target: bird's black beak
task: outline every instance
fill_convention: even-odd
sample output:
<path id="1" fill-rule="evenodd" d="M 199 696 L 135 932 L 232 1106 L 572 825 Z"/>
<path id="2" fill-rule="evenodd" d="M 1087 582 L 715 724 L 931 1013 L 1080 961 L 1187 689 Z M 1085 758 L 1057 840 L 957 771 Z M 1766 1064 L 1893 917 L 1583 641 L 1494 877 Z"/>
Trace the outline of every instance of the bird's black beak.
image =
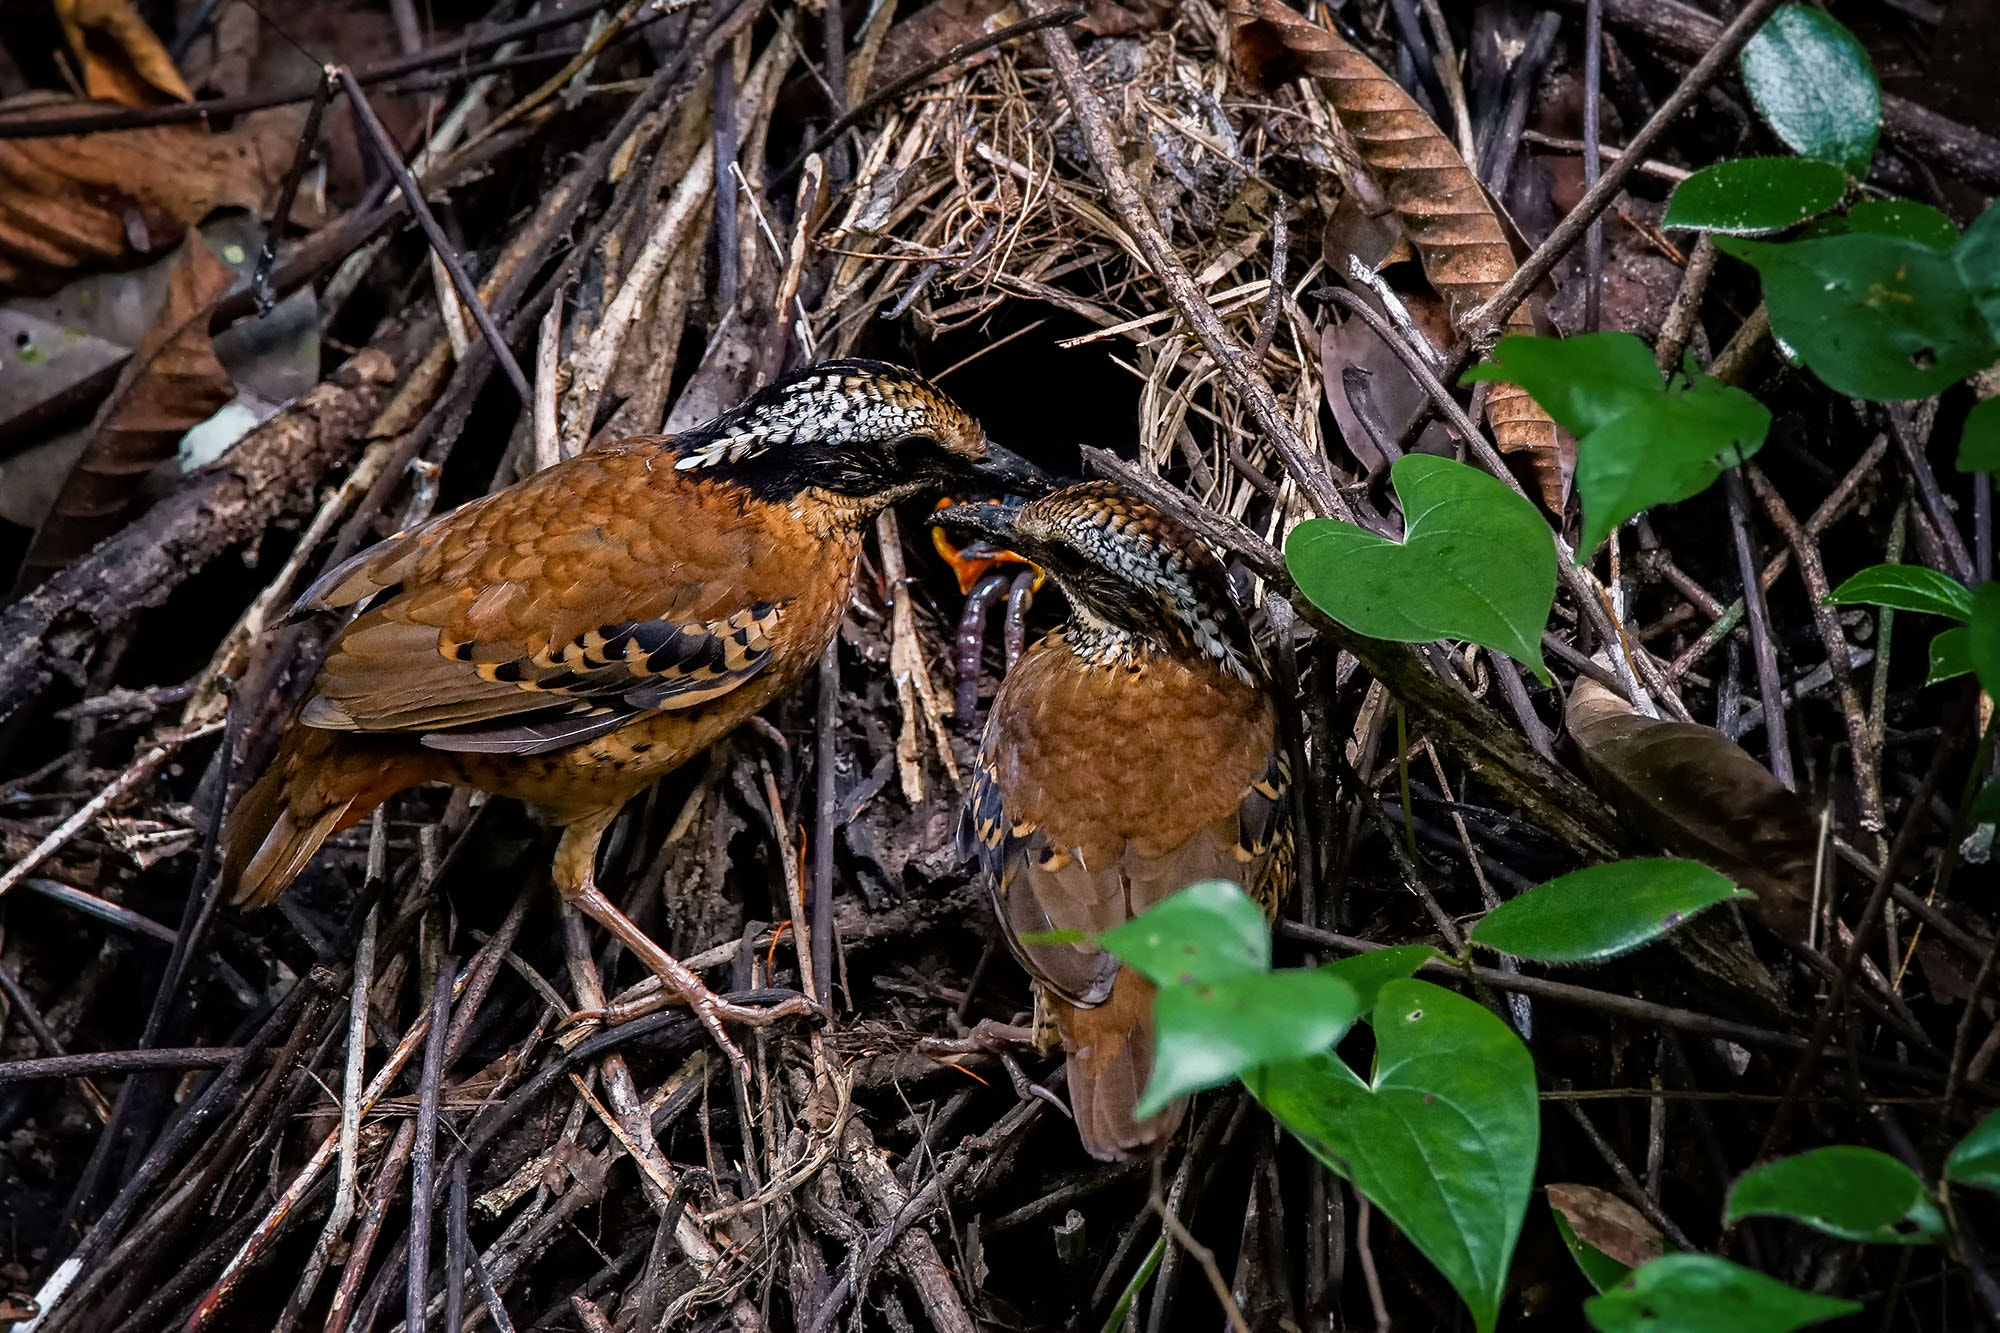
<path id="1" fill-rule="evenodd" d="M 970 479 L 996 492 L 1034 498 L 1047 494 L 1055 488 L 1055 481 L 1039 467 L 1012 451 L 988 441 L 986 457 L 969 468 Z"/>
<path id="2" fill-rule="evenodd" d="M 930 521 L 969 551 L 972 543 L 984 543 L 997 550 L 1012 550 L 1020 539 L 1014 528 L 1013 521 L 1021 506 L 1015 505 L 975 503 L 955 503 L 934 512 Z"/>

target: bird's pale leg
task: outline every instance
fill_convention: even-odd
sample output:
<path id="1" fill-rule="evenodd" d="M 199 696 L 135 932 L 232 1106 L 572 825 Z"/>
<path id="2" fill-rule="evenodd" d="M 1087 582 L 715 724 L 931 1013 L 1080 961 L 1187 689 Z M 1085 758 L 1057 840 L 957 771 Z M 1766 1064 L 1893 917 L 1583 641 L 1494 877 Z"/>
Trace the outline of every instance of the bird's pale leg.
<path id="1" fill-rule="evenodd" d="M 617 811 L 590 816 L 566 827 L 554 857 L 554 878 L 564 900 L 605 928 L 660 978 L 665 989 L 686 1003 L 735 1066 L 747 1070 L 746 1060 L 723 1028 L 724 1020 L 765 1027 L 783 1017 L 811 1013 L 810 1002 L 800 997 L 776 1005 L 752 1008 L 728 1002 L 710 991 L 696 974 L 658 945 L 617 908 L 596 886 L 594 876 L 595 855 L 602 835 Z"/>

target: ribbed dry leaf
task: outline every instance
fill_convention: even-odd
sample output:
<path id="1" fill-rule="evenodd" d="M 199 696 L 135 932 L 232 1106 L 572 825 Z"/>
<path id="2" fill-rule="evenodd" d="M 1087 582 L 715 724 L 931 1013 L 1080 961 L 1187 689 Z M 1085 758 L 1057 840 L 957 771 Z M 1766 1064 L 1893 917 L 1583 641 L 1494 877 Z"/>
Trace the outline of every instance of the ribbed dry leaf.
<path id="1" fill-rule="evenodd" d="M 159 38 L 126 0 L 55 0 L 54 6 L 67 41 L 82 70 L 85 89 L 90 96 L 132 107 L 145 107 L 192 100 L 192 95 Z"/>
<path id="2" fill-rule="evenodd" d="M 19 576 L 20 587 L 30 587 L 83 554 L 125 522 L 138 501 L 147 476 L 173 452 L 186 430 L 211 416 L 234 395 L 232 380 L 218 358 L 208 331 L 214 308 L 232 284 L 235 273 L 206 246 L 198 233 L 190 232 L 174 265 L 164 305 L 101 410 L 90 441 L 70 473 L 30 547 Z"/>
<path id="3" fill-rule="evenodd" d="M 1550 1207 L 1562 1215 L 1578 1238 L 1629 1269 L 1639 1267 L 1664 1253 L 1667 1245 L 1661 1232 L 1634 1207 L 1610 1192 L 1586 1184 L 1549 1184 L 1545 1191 Z"/>
<path id="4" fill-rule="evenodd" d="M 157 254 L 173 247 L 188 227 L 219 207 L 260 208 L 288 167 L 297 133 L 297 114 L 250 117 L 229 133 L 215 134 L 198 125 L 177 125 L 75 136 L 0 141 L 0 290 L 21 287 L 34 278 L 87 265 L 110 265 L 132 254 Z M 99 103 L 48 94 L 30 94 L 0 104 L 10 119 L 70 116 L 105 108 Z"/>
<path id="5" fill-rule="evenodd" d="M 1356 48 L 1275 0 L 1229 0 L 1233 60 L 1241 77 L 1264 87 L 1300 75 L 1316 79 L 1368 170 L 1396 214 L 1429 282 L 1447 302 L 1454 327 L 1505 284 L 1518 267 L 1503 222 L 1474 174 L 1436 124 L 1391 77 Z M 1502 451 L 1527 455 L 1546 507 L 1560 513 L 1574 463 L 1573 442 L 1565 442 L 1554 423 L 1518 386 L 1493 384 L 1485 411 Z M 1524 303 L 1509 316 L 1505 332 L 1533 334 L 1532 316 Z"/>
<path id="6" fill-rule="evenodd" d="M 1818 829 L 1810 807 L 1744 750 L 1712 727 L 1642 717 L 1610 689 L 1586 677 L 1578 682 L 1567 707 L 1567 723 L 1593 781 L 1638 830 L 1670 850 L 1703 862 L 1756 895 L 1756 912 L 1768 927 L 1790 939 L 1804 940 L 1809 920 Z"/>

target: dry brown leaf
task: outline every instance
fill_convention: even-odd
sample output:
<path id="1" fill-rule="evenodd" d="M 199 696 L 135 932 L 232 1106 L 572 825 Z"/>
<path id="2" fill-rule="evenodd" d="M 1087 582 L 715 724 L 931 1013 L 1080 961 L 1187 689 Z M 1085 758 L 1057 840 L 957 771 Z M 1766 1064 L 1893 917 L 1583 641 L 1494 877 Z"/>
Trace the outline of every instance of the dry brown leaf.
<path id="1" fill-rule="evenodd" d="M 1768 927 L 1788 939 L 1804 941 L 1809 923 L 1818 825 L 1807 803 L 1779 783 L 1770 771 L 1721 732 L 1706 726 L 1643 717 L 1613 691 L 1586 677 L 1577 684 L 1567 708 L 1567 723 L 1593 781 L 1639 831 L 1670 850 L 1703 862 L 1756 895 L 1756 912 Z"/>
<path id="2" fill-rule="evenodd" d="M 148 475 L 173 452 L 186 430 L 211 416 L 234 395 L 232 380 L 218 358 L 208 331 L 214 308 L 233 283 L 234 273 L 191 230 L 173 267 L 164 306 L 100 411 L 91 439 L 70 473 L 30 547 L 19 576 L 20 587 L 30 587 L 82 555 L 128 520 L 138 501 Z"/>
<path id="3" fill-rule="evenodd" d="M 0 291 L 81 266 L 114 264 L 133 254 L 158 254 L 177 244 L 187 227 L 221 206 L 260 209 L 288 167 L 298 129 L 296 112 L 249 118 L 229 133 L 213 134 L 198 125 L 178 125 L 71 136 L 0 141 Z M 32 94 L 0 104 L 11 118 L 35 119 L 73 115 L 101 108 L 101 104 L 48 94 Z"/>
<path id="4" fill-rule="evenodd" d="M 146 107 L 193 100 L 193 96 L 159 38 L 126 0 L 55 0 L 54 6 L 69 45 L 82 70 L 84 88 L 90 97 L 133 107 Z"/>
<path id="5" fill-rule="evenodd" d="M 1577 1238 L 1630 1269 L 1639 1267 L 1666 1252 L 1666 1243 L 1662 1233 L 1631 1204 L 1603 1189 L 1581 1184 L 1551 1184 L 1545 1187 L 1549 1205 L 1567 1221 Z"/>
<path id="6" fill-rule="evenodd" d="M 1275 0 L 1229 0 L 1233 60 L 1241 77 L 1263 87 L 1300 75 L 1316 79 L 1368 170 L 1395 213 L 1433 288 L 1446 300 L 1454 327 L 1505 284 L 1518 267 L 1503 222 L 1475 175 L 1435 123 L 1391 77 L 1353 46 Z M 1485 412 L 1501 451 L 1527 457 L 1546 507 L 1560 513 L 1574 466 L 1573 442 L 1567 448 L 1552 419 L 1519 387 L 1495 383 L 1489 392 Z M 1509 316 L 1505 332 L 1533 334 L 1533 317 L 1524 303 Z"/>
<path id="7" fill-rule="evenodd" d="M 1359 420 L 1348 389 L 1349 377 L 1358 376 L 1388 440 L 1397 440 L 1429 397 L 1394 351 L 1362 319 L 1352 318 L 1328 325 L 1322 330 L 1320 352 L 1324 394 L 1343 438 L 1359 461 L 1372 472 L 1389 464 Z M 1449 448 L 1454 436 L 1441 421 L 1433 419 L 1414 445 L 1418 451 L 1440 452 Z M 1428 298 L 1429 304 L 1413 301 L 1406 306 L 1427 334 L 1432 315 L 1440 327 L 1444 318 L 1435 298 Z"/>

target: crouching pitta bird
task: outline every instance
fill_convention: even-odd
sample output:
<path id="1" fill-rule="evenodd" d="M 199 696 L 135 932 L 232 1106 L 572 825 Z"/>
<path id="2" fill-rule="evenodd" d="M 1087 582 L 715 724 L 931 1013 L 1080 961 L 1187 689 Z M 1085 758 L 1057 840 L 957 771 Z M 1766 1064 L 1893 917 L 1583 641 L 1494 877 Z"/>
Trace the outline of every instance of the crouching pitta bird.
<path id="1" fill-rule="evenodd" d="M 300 872 L 329 835 L 356 823 L 394 793 L 430 781 L 465 785 L 542 805 L 562 828 L 553 877 L 564 898 L 604 926 L 693 1008 L 727 1053 L 741 1060 L 721 1021 L 765 1023 L 784 1011 L 728 1005 L 620 913 L 594 884 L 594 861 L 600 838 L 624 803 L 746 720 L 813 670 L 849 602 L 867 522 L 888 504 L 959 480 L 1030 495 L 1045 489 L 1030 465 L 989 445 L 975 420 L 916 374 L 879 362 L 841 359 L 810 367 L 773 384 L 721 417 L 675 436 L 640 436 L 592 450 L 377 544 L 330 571 L 302 596 L 294 611 L 350 611 L 269 769 L 237 805 L 224 847 L 237 904 L 268 905 Z"/>
<path id="2" fill-rule="evenodd" d="M 1031 647 L 1008 673 L 989 712 L 959 833 L 961 853 L 975 860 L 992 893 L 1005 937 L 1036 985 L 1038 1035 L 1066 1050 L 1070 1101 L 1083 1145 L 1099 1159 L 1121 1159 L 1169 1136 L 1184 1114 L 1184 1100 L 1143 1122 L 1134 1113 L 1153 1067 L 1152 984 L 1093 945 L 1026 941 L 1059 929 L 1098 935 L 1196 881 L 1235 880 L 1273 915 L 1293 879 L 1293 843 L 1287 804 L 1289 767 L 1264 678 L 1216 557 L 1183 526 L 1108 482 L 1072 486 L 1013 510 L 966 504 L 940 511 L 932 520 L 957 535 L 984 537 L 1039 564 L 1067 595 L 1067 623 Z"/>

